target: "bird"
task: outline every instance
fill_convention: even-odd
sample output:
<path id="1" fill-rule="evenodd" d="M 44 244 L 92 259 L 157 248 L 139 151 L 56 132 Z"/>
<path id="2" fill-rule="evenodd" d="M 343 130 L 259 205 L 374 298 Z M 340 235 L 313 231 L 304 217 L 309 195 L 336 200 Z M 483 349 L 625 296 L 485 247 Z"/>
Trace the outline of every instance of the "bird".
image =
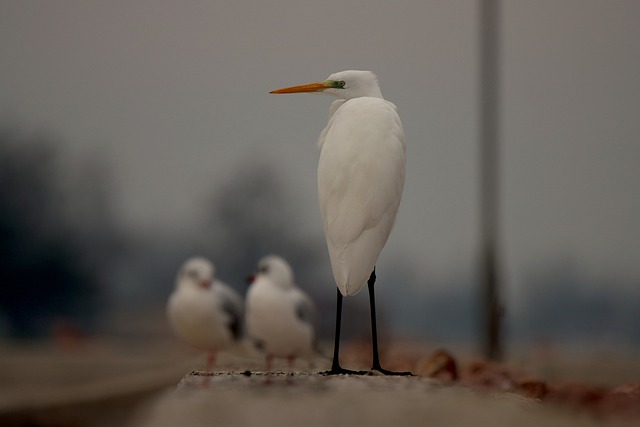
<path id="1" fill-rule="evenodd" d="M 215 265 L 207 259 L 202 257 L 194 257 L 185 261 L 180 268 L 176 280 L 175 287 L 168 300 L 167 307 L 167 314 L 170 325 L 175 333 L 186 342 L 196 348 L 208 351 L 206 371 L 211 372 L 215 365 L 218 351 L 230 349 L 241 344 L 244 334 L 244 303 L 242 297 L 234 290 L 222 281 L 215 279 Z"/>
<path id="2" fill-rule="evenodd" d="M 393 372 L 382 368 L 379 359 L 375 305 L 375 265 L 394 225 L 402 196 L 405 178 L 406 150 L 404 130 L 395 105 L 383 98 L 377 77 L 372 71 L 348 70 L 331 74 L 326 80 L 303 85 L 282 88 L 269 92 L 273 94 L 306 93 L 317 93 L 330 95 L 339 98 L 331 103 L 329 121 L 317 140 L 320 152 L 317 175 L 318 197 L 332 270 L 337 287 L 335 344 L 332 366 L 326 374 L 363 374 L 367 371 L 351 371 L 340 366 L 339 356 L 340 328 L 343 296 L 357 295 L 366 284 L 369 292 L 372 334 L 373 370 L 388 375 L 410 375 L 410 372 Z"/>
<path id="3" fill-rule="evenodd" d="M 287 358 L 290 369 L 297 357 L 311 358 L 316 353 L 314 324 L 316 315 L 315 305 L 309 296 L 295 285 L 293 271 L 285 259 L 276 255 L 269 255 L 262 258 L 258 262 L 256 274 L 251 277 L 252 282 L 246 294 L 246 316 L 247 332 L 249 336 L 266 355 L 266 369 L 270 372 L 273 358 Z"/>

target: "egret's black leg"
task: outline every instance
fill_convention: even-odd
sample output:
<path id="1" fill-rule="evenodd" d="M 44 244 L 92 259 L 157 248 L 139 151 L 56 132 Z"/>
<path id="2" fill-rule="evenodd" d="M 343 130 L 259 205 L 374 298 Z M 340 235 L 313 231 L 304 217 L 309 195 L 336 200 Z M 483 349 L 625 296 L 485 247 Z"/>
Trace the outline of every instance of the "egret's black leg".
<path id="1" fill-rule="evenodd" d="M 375 266 L 367 283 L 368 287 L 370 303 L 371 321 L 372 339 L 373 361 L 372 370 L 381 372 L 385 375 L 398 375 L 407 376 L 414 375 L 410 372 L 396 372 L 387 370 L 382 368 L 380 362 L 379 358 L 377 334 L 374 287 L 376 279 L 375 270 Z"/>
<path id="2" fill-rule="evenodd" d="M 339 289 L 337 289 L 336 320 L 335 338 L 334 347 L 334 352 L 332 366 L 330 370 L 322 373 L 325 375 L 336 375 L 343 374 L 362 375 L 366 374 L 366 371 L 354 371 L 345 369 L 340 366 L 339 361 L 339 353 L 340 333 L 341 323 L 342 301 L 343 297 Z"/>

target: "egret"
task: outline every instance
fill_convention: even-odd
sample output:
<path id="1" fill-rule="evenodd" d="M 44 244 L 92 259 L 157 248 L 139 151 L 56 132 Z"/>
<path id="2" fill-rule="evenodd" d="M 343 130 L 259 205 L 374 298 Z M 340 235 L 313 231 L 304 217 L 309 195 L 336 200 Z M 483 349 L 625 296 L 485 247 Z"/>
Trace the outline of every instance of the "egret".
<path id="1" fill-rule="evenodd" d="M 318 144 L 321 149 L 318 168 L 318 193 L 325 235 L 333 273 L 338 290 L 337 299 L 335 341 L 332 367 L 328 374 L 363 373 L 344 369 L 339 365 L 339 349 L 342 303 L 343 296 L 355 296 L 367 283 L 369 293 L 372 334 L 373 370 L 386 374 L 410 375 L 408 372 L 392 372 L 382 368 L 379 359 L 375 307 L 375 265 L 393 227 L 402 195 L 405 178 L 406 149 L 403 128 L 394 104 L 383 99 L 376 75 L 369 71 L 348 70 L 332 74 L 326 80 L 309 84 L 278 89 L 271 92 L 275 94 L 298 93 L 321 93 L 338 97 L 331 105 L 329 122 L 319 136 Z"/>
<path id="2" fill-rule="evenodd" d="M 175 289 L 168 300 L 167 311 L 169 322 L 176 334 L 190 345 L 209 352 L 207 360 L 206 371 L 210 372 L 214 367 L 218 351 L 231 348 L 240 343 L 243 337 L 244 304 L 241 296 L 226 284 L 214 278 L 215 267 L 209 260 L 199 257 L 195 257 L 187 260 L 181 267 L 177 276 Z"/>
<path id="3" fill-rule="evenodd" d="M 290 369 L 296 357 L 312 357 L 315 352 L 315 335 L 314 331 L 315 309 L 313 302 L 305 293 L 296 286 L 292 270 L 288 263 L 281 257 L 274 255 L 270 255 L 261 259 L 258 264 L 257 272 L 252 278 L 252 282 L 246 296 L 246 318 L 248 335 L 266 352 L 266 359 L 267 371 L 271 370 L 271 362 L 274 357 L 287 358 Z"/>

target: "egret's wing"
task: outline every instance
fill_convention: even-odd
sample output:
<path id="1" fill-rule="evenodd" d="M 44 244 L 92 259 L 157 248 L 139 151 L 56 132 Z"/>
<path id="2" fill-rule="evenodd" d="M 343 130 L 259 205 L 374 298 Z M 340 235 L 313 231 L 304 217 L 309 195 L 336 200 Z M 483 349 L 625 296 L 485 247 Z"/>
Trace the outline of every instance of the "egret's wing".
<path id="1" fill-rule="evenodd" d="M 391 231 L 402 195 L 405 175 L 405 149 L 403 128 L 393 104 L 380 98 L 362 97 L 347 101 L 335 111 L 321 137 L 322 148 L 318 170 L 318 188 L 320 205 L 331 262 L 336 283 L 344 295 L 354 295 L 364 286 Z"/>

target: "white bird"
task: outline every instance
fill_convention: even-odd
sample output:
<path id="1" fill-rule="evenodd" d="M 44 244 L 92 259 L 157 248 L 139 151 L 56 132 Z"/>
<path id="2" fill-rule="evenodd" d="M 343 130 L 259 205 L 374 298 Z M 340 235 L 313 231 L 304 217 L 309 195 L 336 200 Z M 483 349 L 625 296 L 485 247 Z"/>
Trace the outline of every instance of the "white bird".
<path id="1" fill-rule="evenodd" d="M 213 369 L 218 351 L 229 349 L 242 340 L 243 336 L 244 306 L 242 298 L 239 294 L 223 282 L 214 279 L 215 267 L 209 260 L 199 257 L 194 257 L 186 261 L 181 267 L 177 276 L 175 288 L 168 301 L 167 308 L 167 313 L 170 325 L 176 334 L 190 345 L 209 352 L 206 369 L 208 373 Z"/>
<path id="2" fill-rule="evenodd" d="M 246 296 L 246 315 L 247 333 L 266 354 L 266 361 L 267 371 L 271 370 L 271 362 L 274 357 L 287 358 L 290 368 L 297 357 L 312 357 L 315 352 L 315 334 L 314 330 L 315 310 L 314 304 L 310 298 L 296 286 L 292 269 L 284 259 L 275 255 L 270 255 L 261 259 L 258 264 L 257 270 Z"/>
<path id="3" fill-rule="evenodd" d="M 373 369 L 386 374 L 410 374 L 393 372 L 382 369 L 379 362 L 375 311 L 375 265 L 393 227 L 402 195 L 405 178 L 406 149 L 403 128 L 394 104 L 383 99 L 376 75 L 369 71 L 348 70 L 332 74 L 324 81 L 272 91 L 277 94 L 306 92 L 328 94 L 340 98 L 331 104 L 328 124 L 321 133 L 318 142 L 321 150 L 318 168 L 318 193 L 325 234 L 333 273 L 338 288 L 335 343 L 332 368 L 329 373 L 357 373 L 341 368 L 339 362 L 339 344 L 342 297 L 356 295 L 367 283 L 370 298 L 373 354 Z"/>

